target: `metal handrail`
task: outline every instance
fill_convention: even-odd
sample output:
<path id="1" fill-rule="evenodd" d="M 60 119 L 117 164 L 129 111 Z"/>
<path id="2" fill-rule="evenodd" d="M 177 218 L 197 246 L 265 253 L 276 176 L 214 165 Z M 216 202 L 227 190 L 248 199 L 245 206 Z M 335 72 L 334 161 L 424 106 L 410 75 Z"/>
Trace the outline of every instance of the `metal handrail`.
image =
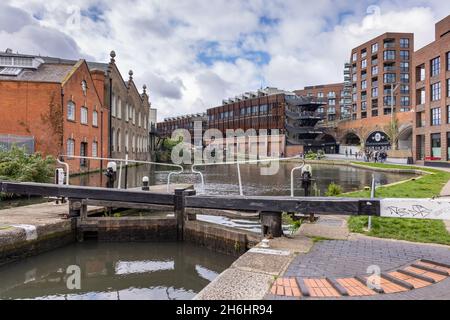
<path id="1" fill-rule="evenodd" d="M 120 162 L 120 173 L 119 178 L 120 180 L 122 163 L 125 162 L 126 166 L 130 163 L 139 164 L 147 164 L 163 166 L 175 168 L 181 170 L 177 172 L 170 172 L 168 177 L 167 186 L 167 191 L 170 191 L 170 180 L 173 175 L 179 175 L 184 173 L 184 169 L 181 165 L 161 163 L 148 161 L 132 160 L 128 160 L 128 154 L 126 159 L 103 158 L 99 157 L 89 157 L 66 155 L 60 155 L 59 158 L 78 159 L 83 159 L 94 160 L 114 162 Z M 67 178 L 67 185 L 69 185 L 69 178 Z M 119 189 L 121 188 L 120 183 L 117 188 Z M 58 160 L 58 162 L 65 163 L 63 162 Z M 69 171 L 69 168 L 67 163 L 67 167 Z"/>
<path id="2" fill-rule="evenodd" d="M 68 163 L 64 162 L 59 159 L 56 159 L 56 160 L 60 165 L 64 165 L 66 168 L 66 183 L 64 184 L 69 185 L 70 173 L 70 165 Z"/>
<path id="3" fill-rule="evenodd" d="M 205 182 L 203 173 L 195 169 L 200 166 L 205 167 L 209 166 L 228 165 L 237 165 L 238 176 L 239 190 L 240 196 L 244 196 L 240 166 L 242 164 L 253 164 L 269 162 L 276 161 L 280 161 L 295 160 L 299 159 L 299 155 L 294 157 L 282 158 L 271 158 L 252 160 L 247 160 L 227 162 L 207 163 L 192 164 L 191 169 L 192 173 L 200 175 L 201 179 L 202 187 L 202 191 L 206 190 L 205 189 Z"/>
<path id="4" fill-rule="evenodd" d="M 297 171 L 303 169 L 306 163 L 306 161 L 304 160 L 302 160 L 302 165 L 292 169 L 291 174 L 291 197 L 295 197 L 294 182 L 294 175 L 295 171 Z"/>

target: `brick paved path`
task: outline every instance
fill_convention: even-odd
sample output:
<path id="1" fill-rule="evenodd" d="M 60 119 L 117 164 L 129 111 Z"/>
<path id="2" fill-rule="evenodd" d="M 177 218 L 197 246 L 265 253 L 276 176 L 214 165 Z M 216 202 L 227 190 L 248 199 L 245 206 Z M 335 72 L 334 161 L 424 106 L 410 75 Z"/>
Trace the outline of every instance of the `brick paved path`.
<path id="1" fill-rule="evenodd" d="M 267 295 L 266 299 L 307 299 L 324 297 L 328 298 L 351 299 L 388 299 L 450 299 L 450 247 L 405 243 L 405 242 L 359 237 L 355 240 L 345 241 L 325 241 L 317 243 L 308 254 L 301 255 L 295 258 L 283 276 L 273 287 L 271 294 Z M 386 278 L 382 278 L 382 286 L 385 294 L 379 294 L 367 288 L 363 283 L 367 276 L 367 268 L 374 265 L 379 266 Z M 417 264 L 423 267 L 429 267 L 437 273 L 411 267 Z M 427 260 L 448 266 L 445 267 L 429 264 L 421 260 Z M 283 284 L 285 289 L 283 294 Z"/>

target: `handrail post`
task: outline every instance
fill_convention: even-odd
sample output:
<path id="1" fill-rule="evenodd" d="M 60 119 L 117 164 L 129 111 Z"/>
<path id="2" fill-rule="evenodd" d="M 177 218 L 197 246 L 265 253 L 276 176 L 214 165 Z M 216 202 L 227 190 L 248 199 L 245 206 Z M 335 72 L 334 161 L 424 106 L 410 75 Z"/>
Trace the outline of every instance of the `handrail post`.
<path id="1" fill-rule="evenodd" d="M 177 240 L 179 241 L 183 241 L 184 239 L 184 234 L 185 212 L 185 190 L 183 189 L 176 189 L 175 191 L 174 204 L 174 211 L 177 223 Z"/>
<path id="2" fill-rule="evenodd" d="M 240 165 L 241 164 L 237 163 L 237 170 L 238 176 L 239 188 L 240 196 L 244 196 L 243 188 L 242 183 L 242 179 L 241 174 Z"/>

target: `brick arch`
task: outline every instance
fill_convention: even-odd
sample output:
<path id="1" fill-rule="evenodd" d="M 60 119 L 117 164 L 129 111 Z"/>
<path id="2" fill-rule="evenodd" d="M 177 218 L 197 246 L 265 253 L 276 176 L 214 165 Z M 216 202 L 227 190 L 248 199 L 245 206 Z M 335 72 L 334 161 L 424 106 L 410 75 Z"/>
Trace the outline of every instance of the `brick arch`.
<path id="1" fill-rule="evenodd" d="M 354 129 L 349 129 L 351 130 L 347 130 L 341 133 L 338 140 L 341 145 L 345 145 L 346 143 L 346 138 L 350 135 L 355 135 L 362 143 L 363 139 L 362 140 L 361 135 L 358 131 Z"/>

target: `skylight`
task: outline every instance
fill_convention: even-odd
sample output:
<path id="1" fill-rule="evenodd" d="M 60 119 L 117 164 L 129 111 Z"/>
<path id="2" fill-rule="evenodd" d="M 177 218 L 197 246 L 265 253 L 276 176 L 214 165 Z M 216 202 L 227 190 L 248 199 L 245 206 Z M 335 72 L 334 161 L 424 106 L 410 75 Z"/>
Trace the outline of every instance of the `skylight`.
<path id="1" fill-rule="evenodd" d="M 8 67 L 0 70 L 0 75 L 15 76 L 19 75 L 22 70 L 22 68 L 18 68 Z"/>

